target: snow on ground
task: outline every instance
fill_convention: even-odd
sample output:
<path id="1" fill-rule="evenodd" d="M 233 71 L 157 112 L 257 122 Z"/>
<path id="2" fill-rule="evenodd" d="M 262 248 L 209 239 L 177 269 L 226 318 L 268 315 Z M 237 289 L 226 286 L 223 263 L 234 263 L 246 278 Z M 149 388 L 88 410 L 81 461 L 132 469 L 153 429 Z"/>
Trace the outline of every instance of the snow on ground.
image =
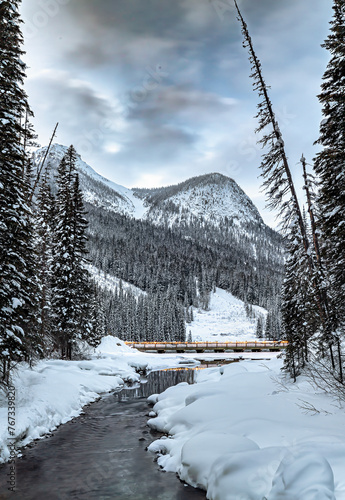
<path id="1" fill-rule="evenodd" d="M 268 360 L 275 359 L 281 353 L 277 352 L 262 351 L 258 352 L 251 352 L 229 352 L 219 353 L 207 352 L 201 353 L 187 352 L 183 354 L 183 358 L 188 360 L 188 358 L 193 360 L 197 360 L 204 365 L 211 362 L 214 362 L 214 364 L 225 364 L 231 360 Z"/>
<path id="2" fill-rule="evenodd" d="M 190 324 L 187 324 L 187 335 L 191 332 L 193 341 L 233 341 L 240 340 L 244 341 L 256 339 L 256 330 L 257 318 L 261 315 L 264 319 L 267 314 L 266 310 L 258 306 L 252 306 L 255 317 L 251 319 L 247 317 L 244 302 L 236 298 L 230 293 L 217 287 L 215 294 L 211 292 L 210 311 L 204 311 L 193 308 L 194 321 Z"/>
<path id="3" fill-rule="evenodd" d="M 93 278 L 100 287 L 108 290 L 115 291 L 116 287 L 118 290 L 120 286 L 120 279 L 110 274 L 106 273 L 98 268 L 90 264 L 86 266 L 86 267 L 90 274 L 91 278 Z M 130 292 L 137 296 L 145 294 L 146 296 L 146 292 L 135 286 L 127 282 L 122 280 L 122 287 L 125 292 Z"/>
<path id="4" fill-rule="evenodd" d="M 180 384 L 170 388 L 160 395 L 153 395 L 148 399 L 155 404 L 153 410 L 158 416 L 148 421 L 151 428 L 170 434 L 152 443 L 148 450 L 160 453 L 158 463 L 167 471 L 177 472 L 183 481 L 206 490 L 208 500 L 345 500 L 345 442 L 344 409 L 339 407 L 328 395 L 315 391 L 306 379 L 301 376 L 296 384 L 284 379 L 280 371 L 283 362 L 279 359 L 266 362 L 252 361 L 231 364 L 220 368 L 211 368 L 198 372 L 196 385 Z"/>
<path id="5" fill-rule="evenodd" d="M 84 361 L 47 360 L 41 361 L 31 369 L 27 364 L 21 364 L 12 375 L 12 381 L 15 388 L 16 405 L 15 424 L 15 439 L 19 448 L 49 433 L 61 424 L 66 422 L 79 415 L 82 411 L 83 406 L 96 400 L 100 394 L 114 390 L 124 385 L 124 381 L 137 382 L 141 379 L 138 371 L 180 366 L 184 363 L 188 365 L 199 364 L 181 356 L 149 354 L 142 353 L 125 345 L 121 340 L 109 336 L 102 339 L 101 345 L 95 350 L 90 360 Z M 0 390 L 0 464 L 9 458 L 7 421 L 8 417 L 8 407 L 7 398 Z"/>
<path id="6" fill-rule="evenodd" d="M 143 370 L 148 371 L 185 366 L 198 366 L 199 364 L 195 357 L 184 354 L 179 354 L 173 353 L 169 354 L 147 353 L 141 352 L 126 345 L 123 341 L 111 336 L 103 337 L 101 344 L 96 350 L 97 354 L 117 362 L 119 356 L 119 352 L 121 352 L 122 358 L 132 367 Z"/>

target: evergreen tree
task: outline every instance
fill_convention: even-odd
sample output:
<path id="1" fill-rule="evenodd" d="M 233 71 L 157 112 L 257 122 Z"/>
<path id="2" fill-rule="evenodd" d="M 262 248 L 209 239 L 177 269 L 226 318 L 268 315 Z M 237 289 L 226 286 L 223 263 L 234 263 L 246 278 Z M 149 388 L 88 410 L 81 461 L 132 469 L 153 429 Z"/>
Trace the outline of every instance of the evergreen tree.
<path id="1" fill-rule="evenodd" d="M 72 187 L 68 179 L 67 162 L 65 156 L 59 165 L 57 181 L 58 191 L 56 198 L 56 212 L 53 247 L 52 299 L 54 315 L 54 328 L 57 344 L 61 350 L 62 358 L 71 353 L 72 342 L 75 337 L 75 325 L 73 304 L 74 294 L 71 285 L 70 280 L 72 273 L 73 261 L 72 222 Z"/>
<path id="2" fill-rule="evenodd" d="M 319 194 L 317 202 L 320 216 L 318 222 L 322 235 L 322 251 L 323 257 L 327 264 L 330 274 L 332 294 L 331 298 L 334 316 L 333 321 L 336 327 L 344 323 L 345 313 L 345 244 L 345 171 L 344 167 L 345 157 L 345 22 L 345 0 L 334 0 L 333 7 L 334 14 L 329 35 L 323 46 L 330 52 L 331 58 L 324 74 L 321 93 L 318 97 L 323 107 L 322 110 L 324 117 L 320 127 L 320 136 L 317 143 L 323 145 L 323 149 L 315 158 L 315 171 L 319 178 Z"/>
<path id="3" fill-rule="evenodd" d="M 301 211 L 290 169 L 283 139 L 278 122 L 274 113 L 272 103 L 268 91 L 268 87 L 263 77 L 261 64 L 254 50 L 253 43 L 246 24 L 236 2 L 235 2 L 240 22 L 242 26 L 242 32 L 244 39 L 243 47 L 248 48 L 250 61 L 252 66 L 252 72 L 251 77 L 254 81 L 253 85 L 254 89 L 262 100 L 258 105 L 258 113 L 256 117 L 259 121 L 259 125 L 256 132 L 260 133 L 268 128 L 270 130 L 265 133 L 259 142 L 263 148 L 267 147 L 268 151 L 263 154 L 263 159 L 261 164 L 262 174 L 264 181 L 263 186 L 266 190 L 268 206 L 273 209 L 278 209 L 279 215 L 283 217 L 286 225 L 288 226 L 291 220 L 297 218 L 306 252 L 309 246 L 307 239 Z"/>
<path id="4" fill-rule="evenodd" d="M 283 298 L 282 311 L 284 330 L 284 338 L 289 342 L 286 353 L 285 363 L 285 367 L 294 379 L 299 375 L 309 358 L 309 339 L 320 327 L 320 321 L 313 296 L 314 291 L 309 279 L 308 272 L 308 264 L 306 260 L 305 254 L 302 249 L 301 238 L 297 224 L 293 225 L 286 238 L 288 254 L 285 267 L 286 269 L 283 290 Z"/>
<path id="5" fill-rule="evenodd" d="M 89 304 L 89 309 L 88 313 L 89 321 L 84 330 L 83 338 L 93 347 L 97 347 L 100 343 L 101 339 L 106 335 L 106 325 L 104 305 L 101 295 L 99 291 L 95 285 L 92 291 L 92 295 Z"/>
<path id="6" fill-rule="evenodd" d="M 82 331 L 84 330 L 86 325 L 90 303 L 93 297 L 89 274 L 86 267 L 88 262 L 87 257 L 87 251 L 86 247 L 87 239 L 86 230 L 87 232 L 88 223 L 85 217 L 86 215 L 83 202 L 83 199 L 79 183 L 79 177 L 76 173 L 73 184 L 73 231 L 72 235 L 73 241 L 74 265 L 73 284 L 76 296 L 74 304 L 75 312 L 79 320 L 78 324 Z"/>
<path id="7" fill-rule="evenodd" d="M 56 199 L 56 221 L 54 235 L 53 280 L 53 296 L 52 300 L 54 313 L 54 325 L 56 330 L 57 340 L 61 350 L 61 355 L 71 359 L 73 345 L 78 339 L 85 338 L 89 323 L 89 311 L 91 298 L 90 285 L 86 265 L 86 237 L 85 232 L 87 225 L 84 215 L 84 211 L 78 176 L 76 172 L 76 165 L 77 155 L 72 145 L 59 165 L 57 182 L 58 186 L 58 191 Z"/>
<path id="8" fill-rule="evenodd" d="M 51 298 L 52 276 L 52 252 L 53 238 L 54 216 L 54 201 L 48 180 L 48 172 L 46 172 L 40 185 L 37 197 L 36 218 L 36 241 L 37 263 L 38 295 L 38 301 L 39 335 L 41 344 L 52 347 L 52 311 Z"/>
<path id="9" fill-rule="evenodd" d="M 29 107 L 26 93 L 23 89 L 26 68 L 22 60 L 23 52 L 21 48 L 23 41 L 20 25 L 21 21 L 18 11 L 20 0 L 1 2 L 0 7 L 0 277 L 0 344 L 1 380 L 8 381 L 11 360 L 19 360 L 27 356 L 30 349 L 25 330 L 28 326 L 29 313 L 33 310 L 35 294 L 35 284 L 32 278 L 30 268 L 32 264 L 33 250 L 32 226 L 29 222 L 31 216 L 29 208 L 25 203 L 25 195 L 28 191 L 27 180 L 25 176 L 25 156 L 24 145 L 25 128 L 22 124 L 26 111 Z"/>
<path id="10" fill-rule="evenodd" d="M 261 316 L 259 316 L 257 320 L 256 332 L 256 336 L 258 339 L 262 339 L 263 337 L 263 320 Z"/>
<path id="11" fill-rule="evenodd" d="M 335 333 L 335 322 L 329 303 L 329 294 L 325 278 L 325 272 L 320 256 L 318 235 L 309 196 L 309 184 L 305 183 L 309 214 L 311 219 L 311 233 L 313 237 L 313 245 L 311 245 L 306 227 L 300 207 L 292 177 L 280 129 L 273 111 L 272 104 L 268 92 L 268 87 L 263 79 L 261 65 L 254 50 L 252 40 L 249 34 L 248 28 L 235 1 L 244 39 L 244 46 L 249 48 L 250 60 L 252 64 L 252 77 L 254 81 L 254 86 L 262 100 L 258 106 L 259 127 L 257 131 L 262 132 L 268 125 L 270 129 L 259 142 L 264 146 L 269 146 L 268 150 L 264 155 L 261 167 L 263 172 L 264 183 L 270 208 L 279 209 L 279 214 L 282 218 L 282 227 L 289 232 L 292 228 L 296 229 L 299 236 L 299 243 L 304 254 L 303 262 L 307 263 L 307 271 L 313 290 L 310 296 L 315 302 L 322 329 L 322 339 L 329 349 L 333 368 L 335 367 L 333 351 L 333 344 L 336 343 L 341 360 L 339 339 Z M 344 23 L 344 1 L 336 1 L 338 17 Z M 339 375 L 342 382 L 342 369 L 341 362 L 339 362 Z M 272 322 L 276 320 L 268 317 L 270 330 L 272 330 Z M 284 313 L 286 318 L 293 314 L 292 309 L 288 314 Z M 301 273 L 303 266 L 297 266 L 297 271 Z M 302 156 L 302 164 L 305 169 L 305 160 Z M 285 306 L 287 307 L 293 302 L 289 301 Z M 342 36 L 344 36 L 344 28 L 342 28 Z"/>

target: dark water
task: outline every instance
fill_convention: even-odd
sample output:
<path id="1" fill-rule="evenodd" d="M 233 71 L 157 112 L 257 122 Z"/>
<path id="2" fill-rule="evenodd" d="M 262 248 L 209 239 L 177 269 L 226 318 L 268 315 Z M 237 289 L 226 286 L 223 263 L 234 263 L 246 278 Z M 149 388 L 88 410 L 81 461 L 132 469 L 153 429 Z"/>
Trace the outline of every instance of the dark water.
<path id="1" fill-rule="evenodd" d="M 173 371 L 150 372 L 146 382 L 138 386 L 107 396 L 86 408 L 83 415 L 57 429 L 51 437 L 39 441 L 23 450 L 23 458 L 16 460 L 16 493 L 9 492 L 6 485 L 9 465 L 0 466 L 0 499 L 41 500 L 93 499 L 102 500 L 188 500 L 205 499 L 205 493 L 185 485 L 172 473 L 163 473 L 155 461 L 155 457 L 144 449 L 160 435 L 149 429 L 146 424 L 150 408 L 146 402 L 146 397 L 153 393 L 161 392 L 170 386 L 183 381 L 192 382 L 194 374 L 193 370 Z"/>

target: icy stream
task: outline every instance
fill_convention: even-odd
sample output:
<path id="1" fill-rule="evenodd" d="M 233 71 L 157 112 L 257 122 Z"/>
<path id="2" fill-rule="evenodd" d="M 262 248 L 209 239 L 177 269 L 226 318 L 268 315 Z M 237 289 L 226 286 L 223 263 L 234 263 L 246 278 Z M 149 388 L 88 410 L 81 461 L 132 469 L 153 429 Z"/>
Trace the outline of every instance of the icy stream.
<path id="1" fill-rule="evenodd" d="M 104 396 L 100 400 L 86 408 L 84 414 L 60 427 L 49 437 L 37 442 L 23 450 L 23 458 L 16 461 L 16 493 L 7 490 L 7 476 L 9 465 L 0 466 L 0 499 L 43 500 L 65 500 L 69 499 L 102 500 L 182 500 L 205 499 L 205 492 L 184 485 L 171 473 L 163 473 L 154 461 L 155 457 L 146 451 L 146 447 L 160 435 L 146 427 L 149 409 L 145 399 L 151 394 L 164 391 L 167 387 L 182 382 L 192 383 L 194 375 L 193 370 L 164 370 L 150 373 L 147 379 L 139 386 L 126 389 L 116 393 Z"/>

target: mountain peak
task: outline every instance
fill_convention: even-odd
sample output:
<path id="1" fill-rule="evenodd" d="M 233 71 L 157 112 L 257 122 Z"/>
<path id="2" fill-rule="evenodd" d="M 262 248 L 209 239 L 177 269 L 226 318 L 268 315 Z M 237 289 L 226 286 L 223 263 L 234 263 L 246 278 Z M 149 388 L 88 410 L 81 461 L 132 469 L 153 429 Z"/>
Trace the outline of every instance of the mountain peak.
<path id="1" fill-rule="evenodd" d="M 233 179 L 218 172 L 209 173 L 193 177 L 175 185 L 151 189 L 129 189 L 106 179 L 96 172 L 78 156 L 76 167 L 78 171 L 85 201 L 93 205 L 139 219 L 145 219 L 157 224 L 168 224 L 169 226 L 189 223 L 196 219 L 217 225 L 226 220 L 232 220 L 235 224 L 240 225 L 252 222 L 261 225 L 263 221 L 257 209 L 249 198 Z M 52 174 L 56 170 L 59 163 L 69 147 L 54 142 L 49 152 L 48 161 L 52 167 Z M 48 147 L 37 149 L 34 160 L 39 163 L 45 154 Z"/>
<path id="2" fill-rule="evenodd" d="M 233 179 L 226 176 L 225 175 L 218 172 L 212 172 L 214 173 L 209 173 L 198 176 L 192 177 L 194 178 L 189 179 L 189 181 L 193 181 L 201 183 L 215 183 L 217 184 L 227 182 L 231 182 L 231 183 L 235 182 Z"/>
<path id="3" fill-rule="evenodd" d="M 92 205 L 103 208 L 107 210 L 139 218 L 141 217 L 145 210 L 142 200 L 135 197 L 132 190 L 111 181 L 100 175 L 90 166 L 82 160 L 81 156 L 77 153 L 76 169 L 79 175 L 81 188 L 83 192 L 84 200 Z M 52 177 L 56 174 L 58 166 L 62 158 L 68 151 L 69 147 L 57 143 L 53 143 L 50 149 L 46 164 L 50 164 Z M 35 150 L 34 159 L 34 163 L 38 165 L 46 153 L 47 146 Z"/>
<path id="4" fill-rule="evenodd" d="M 249 198 L 234 180 L 220 173 L 216 172 L 193 177 L 176 185 L 161 188 L 149 189 L 139 189 L 135 190 L 136 195 L 145 200 L 146 203 L 152 207 L 146 216 L 154 222 L 159 216 L 158 211 L 172 211 L 171 218 L 175 224 L 181 223 L 181 220 L 186 220 L 185 212 L 186 208 L 192 217 L 203 219 L 211 223 L 217 224 L 222 220 L 231 219 L 239 223 L 254 222 L 260 224 L 264 223 L 257 209 Z M 164 222 L 166 222 L 166 216 L 164 216 Z"/>

